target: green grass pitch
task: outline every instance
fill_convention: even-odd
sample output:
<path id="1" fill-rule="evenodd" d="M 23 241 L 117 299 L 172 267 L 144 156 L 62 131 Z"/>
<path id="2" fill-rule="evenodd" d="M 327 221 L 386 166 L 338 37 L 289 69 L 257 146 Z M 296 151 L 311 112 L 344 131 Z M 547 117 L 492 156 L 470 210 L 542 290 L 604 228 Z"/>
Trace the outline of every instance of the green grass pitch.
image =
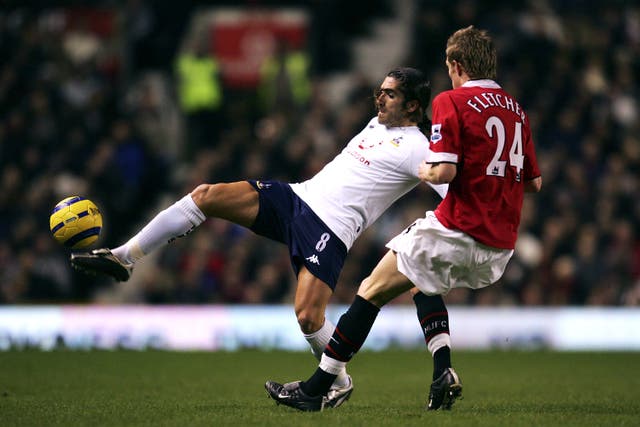
<path id="1" fill-rule="evenodd" d="M 504 351 L 484 352 L 454 352 L 453 362 L 462 379 L 464 399 L 456 402 L 452 411 L 425 412 L 424 408 L 431 371 L 431 358 L 423 351 L 398 351 L 364 352 L 357 355 L 349 367 L 356 387 L 350 401 L 338 409 L 317 413 L 303 413 L 278 405 L 267 397 L 262 384 L 269 379 L 284 381 L 306 378 L 317 365 L 310 353 L 265 352 L 253 351 L 203 353 L 106 351 L 56 351 L 52 352 L 20 351 L 0 352 L 0 425 L 5 426 L 321 426 L 578 426 L 640 426 L 640 353 L 573 353 Z"/>

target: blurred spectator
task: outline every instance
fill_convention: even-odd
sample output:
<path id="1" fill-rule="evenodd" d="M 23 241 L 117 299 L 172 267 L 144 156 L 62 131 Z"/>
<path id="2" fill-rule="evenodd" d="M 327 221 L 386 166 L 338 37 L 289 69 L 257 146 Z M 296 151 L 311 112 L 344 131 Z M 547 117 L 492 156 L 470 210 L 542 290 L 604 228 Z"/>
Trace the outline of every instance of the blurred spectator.
<path id="1" fill-rule="evenodd" d="M 260 105 L 264 113 L 276 110 L 289 114 L 299 112 L 305 108 L 311 95 L 310 70 L 310 57 L 302 49 L 295 49 L 287 40 L 278 40 L 275 52 L 265 59 L 260 69 L 260 80 L 258 92 Z"/>
<path id="2" fill-rule="evenodd" d="M 184 51 L 179 53 L 176 60 L 177 91 L 180 106 L 186 120 L 187 145 L 186 150 L 186 160 L 192 160 L 201 149 L 208 146 L 213 147 L 217 145 L 219 131 L 222 127 L 222 113 L 223 91 L 220 79 L 220 66 L 210 52 L 206 33 L 200 37 L 191 41 Z"/>
<path id="3" fill-rule="evenodd" d="M 114 12 L 107 9 L 45 9 L 38 11 L 20 7 L 2 11 L 0 18 L 0 49 L 4 54 L 0 74 L 0 208 L 2 248 L 2 301 L 17 302 L 86 301 L 101 283 L 69 270 L 66 250 L 52 243 L 47 222 L 51 207 L 59 200 L 72 194 L 82 194 L 95 200 L 105 211 L 106 224 L 102 238 L 106 241 L 125 231 L 121 227 L 137 219 L 168 183 L 159 172 L 162 160 L 146 151 L 147 142 L 136 137 L 125 120 L 118 117 L 119 95 L 113 83 L 118 81 L 118 67 L 106 66 L 105 59 L 113 52 L 106 47 L 114 43 L 113 20 Z M 117 63 L 117 59 L 109 58 L 108 64 Z"/>
<path id="4" fill-rule="evenodd" d="M 178 37 L 184 37 L 188 15 L 199 2 L 166 5 L 140 0 L 130 0 L 121 12 L 108 0 L 91 9 L 8 7 L 0 12 L 0 218 L 0 303 L 15 303 L 108 301 L 162 303 L 289 303 L 292 278 L 285 249 L 224 221 L 208 221 L 192 238 L 176 241 L 148 262 L 147 269 L 124 287 L 69 271 L 66 250 L 54 244 L 46 225 L 50 208 L 59 200 L 75 192 L 92 198 L 104 211 L 105 224 L 101 243 L 106 246 L 121 244 L 128 231 L 155 209 L 164 194 L 183 195 L 201 181 L 233 181 L 245 177 L 271 177 L 289 182 L 305 179 L 343 148 L 340 142 L 363 126 L 372 113 L 373 102 L 361 102 L 361 93 L 372 93 L 371 84 L 350 67 L 349 42 L 366 33 L 371 15 L 364 13 L 363 1 L 265 2 L 305 7 L 311 15 L 307 57 L 295 59 L 294 66 L 264 65 L 265 84 L 280 94 L 279 102 L 257 112 L 250 96 L 222 97 L 223 86 L 204 93 L 209 110 L 199 122 L 187 126 L 187 147 L 181 142 L 178 115 L 193 111 L 172 74 L 181 60 L 203 59 L 205 77 L 215 84 L 215 65 L 204 44 L 199 46 L 204 56 L 177 54 Z M 545 184 L 540 194 L 526 199 L 516 253 L 498 286 L 477 295 L 459 289 L 446 296 L 450 304 L 557 305 L 640 305 L 640 296 L 640 56 L 640 9 L 634 3 L 526 2 L 491 1 L 481 8 L 471 1 L 417 1 L 412 46 L 406 65 L 418 66 L 431 76 L 434 93 L 449 88 L 442 53 L 445 35 L 471 23 L 490 30 L 500 48 L 499 75 L 508 90 L 521 99 L 531 121 Z M 395 204 L 352 248 L 332 302 L 348 303 L 387 239 L 438 202 L 422 185 Z M 339 107 L 328 99 L 330 78 L 333 71 L 352 71 L 353 82 Z M 378 16 L 391 15 L 390 1 L 376 0 L 372 8 Z M 153 67 L 156 75 L 142 74 Z"/>

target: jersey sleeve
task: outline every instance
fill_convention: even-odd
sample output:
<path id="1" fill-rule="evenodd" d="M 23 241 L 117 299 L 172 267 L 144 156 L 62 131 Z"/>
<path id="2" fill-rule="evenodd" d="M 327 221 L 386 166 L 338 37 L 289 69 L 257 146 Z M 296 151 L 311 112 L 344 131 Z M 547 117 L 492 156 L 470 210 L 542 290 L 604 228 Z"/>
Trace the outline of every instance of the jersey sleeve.
<path id="1" fill-rule="evenodd" d="M 427 162 L 432 163 L 446 162 L 449 163 L 458 163 L 461 156 L 460 127 L 459 119 L 452 98 L 445 92 L 438 95 L 434 100 L 432 104 L 432 123 L 430 141 L 430 150 Z"/>

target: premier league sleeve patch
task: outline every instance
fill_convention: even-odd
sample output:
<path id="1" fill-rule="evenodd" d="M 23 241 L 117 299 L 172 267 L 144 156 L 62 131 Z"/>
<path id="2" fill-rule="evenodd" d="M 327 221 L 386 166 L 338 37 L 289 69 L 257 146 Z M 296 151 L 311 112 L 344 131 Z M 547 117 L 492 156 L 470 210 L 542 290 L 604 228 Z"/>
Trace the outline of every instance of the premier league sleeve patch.
<path id="1" fill-rule="evenodd" d="M 442 134 L 440 133 L 442 124 L 434 124 L 431 126 L 431 130 L 430 143 L 435 144 L 442 140 Z"/>

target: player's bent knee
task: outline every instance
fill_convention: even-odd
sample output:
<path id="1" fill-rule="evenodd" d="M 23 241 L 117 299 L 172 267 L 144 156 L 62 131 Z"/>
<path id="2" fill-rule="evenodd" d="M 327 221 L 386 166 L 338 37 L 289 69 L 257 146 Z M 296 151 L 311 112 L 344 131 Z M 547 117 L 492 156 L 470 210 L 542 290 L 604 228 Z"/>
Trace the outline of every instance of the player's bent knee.
<path id="1" fill-rule="evenodd" d="M 200 184 L 190 193 L 196 205 L 208 216 L 214 216 L 217 208 L 216 204 L 220 199 L 219 195 L 223 189 L 221 188 L 226 184 Z"/>
<path id="2" fill-rule="evenodd" d="M 324 315 L 320 316 L 316 315 L 304 310 L 297 313 L 297 317 L 298 323 L 302 332 L 306 334 L 310 334 L 315 332 L 319 330 L 322 326 L 324 321 Z"/>
<path id="3" fill-rule="evenodd" d="M 378 291 L 378 289 L 373 281 L 369 275 L 361 283 L 357 293 L 362 297 L 371 302 L 371 299 L 375 297 Z"/>
<path id="4" fill-rule="evenodd" d="M 361 297 L 378 307 L 382 307 L 392 299 L 396 293 L 392 290 L 383 282 L 372 280 L 371 275 L 363 280 L 358 290 L 357 294 Z"/>
<path id="5" fill-rule="evenodd" d="M 210 197 L 211 191 L 210 191 L 214 185 L 210 184 L 199 184 L 190 194 L 196 205 L 201 209 L 206 206 Z"/>

